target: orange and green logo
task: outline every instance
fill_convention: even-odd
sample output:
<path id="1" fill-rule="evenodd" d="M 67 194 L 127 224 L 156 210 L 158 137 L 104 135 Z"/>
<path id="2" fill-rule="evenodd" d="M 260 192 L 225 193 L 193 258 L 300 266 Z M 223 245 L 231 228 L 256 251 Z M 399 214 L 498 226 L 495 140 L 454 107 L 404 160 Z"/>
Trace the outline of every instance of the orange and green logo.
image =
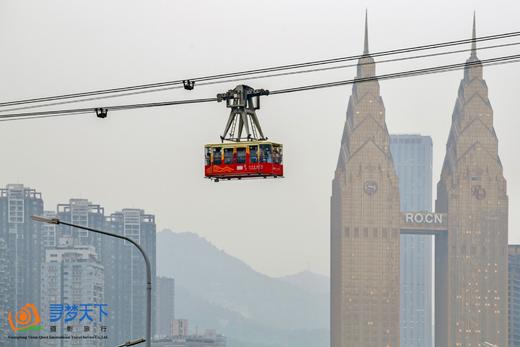
<path id="1" fill-rule="evenodd" d="M 8 312 L 8 321 L 12 331 L 16 333 L 17 332 L 21 332 L 33 330 L 34 331 L 38 331 L 44 329 L 40 325 L 41 321 L 39 313 L 35 305 L 31 303 L 24 306 L 18 310 L 14 316 L 14 321 L 12 312 Z"/>

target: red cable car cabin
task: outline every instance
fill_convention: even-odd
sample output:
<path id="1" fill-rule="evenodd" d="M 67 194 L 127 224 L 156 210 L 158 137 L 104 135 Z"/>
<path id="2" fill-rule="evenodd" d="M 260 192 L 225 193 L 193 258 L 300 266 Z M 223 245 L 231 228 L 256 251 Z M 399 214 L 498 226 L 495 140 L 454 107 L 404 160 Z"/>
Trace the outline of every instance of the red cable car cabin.
<path id="1" fill-rule="evenodd" d="M 267 141 L 244 141 L 242 142 L 235 142 L 205 145 L 205 177 L 215 180 L 217 182 L 221 179 L 233 179 L 266 177 L 283 177 L 283 145 Z"/>

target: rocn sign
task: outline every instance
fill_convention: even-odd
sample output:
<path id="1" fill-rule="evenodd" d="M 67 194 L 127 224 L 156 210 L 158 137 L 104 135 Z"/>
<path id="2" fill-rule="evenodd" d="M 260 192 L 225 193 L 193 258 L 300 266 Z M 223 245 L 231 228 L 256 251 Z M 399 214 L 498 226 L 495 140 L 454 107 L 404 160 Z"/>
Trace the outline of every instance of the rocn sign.
<path id="1" fill-rule="evenodd" d="M 407 223 L 424 224 L 442 224 L 443 222 L 443 216 L 442 214 L 432 213 L 405 213 L 405 222 Z"/>

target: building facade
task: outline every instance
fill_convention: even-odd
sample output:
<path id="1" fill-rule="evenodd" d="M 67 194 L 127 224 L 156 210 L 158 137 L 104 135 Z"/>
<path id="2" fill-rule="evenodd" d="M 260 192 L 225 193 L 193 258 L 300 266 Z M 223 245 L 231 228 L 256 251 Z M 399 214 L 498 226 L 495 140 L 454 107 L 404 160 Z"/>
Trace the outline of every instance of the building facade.
<path id="1" fill-rule="evenodd" d="M 452 117 L 452 124 L 446 148 L 446 154 L 437 190 L 436 211 L 448 214 L 448 229 L 446 233 L 436 238 L 435 290 L 436 314 L 436 346 L 475 346 L 489 344 L 501 347 L 508 345 L 507 289 L 508 255 L 508 199 L 502 165 L 498 153 L 498 140 L 493 125 L 493 112 L 488 95 L 488 89 L 484 79 L 482 65 L 477 56 L 476 40 L 472 42 L 471 56 L 466 63 Z M 473 38 L 476 38 L 475 21 L 473 27 Z"/>
<path id="2" fill-rule="evenodd" d="M 375 75 L 375 63 L 368 50 L 368 29 L 365 21 L 365 41 L 363 54 L 358 62 L 356 78 L 349 101 L 338 161 L 332 185 L 331 212 L 331 337 L 333 347 L 361 347 L 382 346 L 399 347 L 399 289 L 400 237 L 399 233 L 400 219 L 400 200 L 398 182 L 390 150 L 390 139 L 385 121 L 385 108 L 380 92 L 378 81 L 373 79 Z"/>
<path id="3" fill-rule="evenodd" d="M 103 230 L 105 226 L 105 217 L 104 208 L 100 205 L 91 203 L 88 199 L 70 199 L 68 203 L 58 204 L 56 214 L 59 219 L 70 223 L 86 227 Z M 60 236 L 70 236 L 75 240 L 74 243 L 78 245 L 90 245 L 95 248 L 99 258 L 103 260 L 104 253 L 102 253 L 104 241 L 107 240 L 105 236 L 87 231 L 63 225 L 59 225 L 57 228 Z"/>
<path id="4" fill-rule="evenodd" d="M 509 277 L 508 295 L 509 303 L 508 307 L 509 329 L 509 347 L 520 347 L 520 245 L 509 245 L 509 263 L 508 261 Z"/>
<path id="5" fill-rule="evenodd" d="M 175 281 L 173 278 L 161 277 L 157 277 L 156 286 L 157 284 L 157 298 L 156 323 L 157 321 L 156 330 L 156 336 L 170 336 L 171 332 L 171 326 L 172 322 L 175 318 Z"/>
<path id="6" fill-rule="evenodd" d="M 176 320 L 172 321 L 174 330 L 172 336 L 155 340 L 152 344 L 153 347 L 227 347 L 227 341 L 226 337 L 218 333 L 212 329 L 205 330 L 204 334 L 200 334 L 188 335 L 188 321 L 183 319 L 181 320 Z"/>
<path id="7" fill-rule="evenodd" d="M 128 242 L 87 231 L 72 228 L 59 225 L 57 229 L 59 235 L 72 237 L 76 246 L 93 246 L 104 269 L 104 297 L 111 310 L 107 323 L 107 346 L 120 344 L 128 340 L 145 336 L 144 325 L 146 306 L 146 276 L 144 260 L 138 250 Z M 105 216 L 104 208 L 85 199 L 72 199 L 67 203 L 57 205 L 57 217 L 71 223 L 102 230 L 129 237 L 138 242 L 145 250 L 152 264 L 153 273 L 152 277 L 155 282 L 155 217 L 139 209 L 127 209 Z M 49 229 L 45 236 L 52 241 L 52 230 Z M 155 326 L 156 317 L 154 314 L 153 321 Z M 153 301 L 155 308 L 155 290 Z"/>
<path id="8" fill-rule="evenodd" d="M 41 225 L 42 229 L 42 244 L 44 249 L 55 248 L 58 244 L 58 239 L 59 235 L 57 233 L 58 225 L 45 223 Z M 57 218 L 56 212 L 52 211 L 44 211 L 43 214 L 44 217 L 52 219 L 53 218 Z M 45 252 L 43 255 L 45 259 Z"/>
<path id="9" fill-rule="evenodd" d="M 55 338 L 41 340 L 41 347 L 62 347 L 66 346 L 93 347 L 105 346 L 105 340 L 98 338 L 73 338 L 76 337 L 101 336 L 106 334 L 103 327 L 109 315 L 110 308 L 105 306 L 103 291 L 104 285 L 104 271 L 93 246 L 74 245 L 72 237 L 60 238 L 57 247 L 46 249 L 45 261 L 42 266 L 41 277 L 41 312 L 45 319 L 44 335 L 57 336 L 69 336 L 70 339 Z M 106 312 L 106 317 L 101 311 Z"/>
<path id="10" fill-rule="evenodd" d="M 435 347 L 459 347 L 508 346 L 508 200 L 506 182 L 498 152 L 498 141 L 493 125 L 493 113 L 483 75 L 482 63 L 477 56 L 475 22 L 471 54 L 466 63 L 455 106 L 440 180 L 437 185 L 437 198 L 434 213 L 400 213 L 399 187 L 389 147 L 384 108 L 375 76 L 374 62 L 369 53 L 365 34 L 365 51 L 359 61 L 357 77 L 349 103 L 338 163 L 332 186 L 331 209 L 331 309 L 332 347 L 400 346 L 399 308 L 400 288 L 399 234 L 435 235 Z"/>
<path id="11" fill-rule="evenodd" d="M 111 319 L 110 324 L 111 331 L 109 343 L 119 344 L 124 341 L 145 336 L 144 324 L 146 309 L 146 275 L 144 259 L 135 246 L 128 242 L 113 239 L 105 241 L 105 247 L 111 250 L 106 259 L 112 272 L 108 275 L 114 286 L 110 289 L 114 294 L 110 298 L 114 314 Z M 156 235 L 155 216 L 144 212 L 140 209 L 123 209 L 122 211 L 113 213 L 105 219 L 107 231 L 128 237 L 137 242 L 147 254 L 151 263 L 153 296 L 152 301 L 152 312 L 156 312 Z M 152 334 L 154 334 L 156 325 L 156 316 L 152 314 Z"/>
<path id="12" fill-rule="evenodd" d="M 43 201 L 40 193 L 35 190 L 20 184 L 9 184 L 4 188 L 0 189 L 0 237 L 6 248 L 7 261 L 6 282 L 7 287 L 2 289 L 8 295 L 7 306 L 4 311 L 14 313 L 27 304 L 34 304 L 37 308 L 40 303 L 40 267 L 42 262 L 41 227 L 40 223 L 36 223 L 31 220 L 31 215 L 41 215 L 43 211 Z M 10 339 L 7 346 L 36 346 L 39 341 L 23 341 Z M 12 334 L 11 330 L 7 328 L 8 334 Z M 28 332 L 27 334 L 37 334 L 37 332 Z M 5 322 L 5 316 L 0 318 Z"/>
<path id="13" fill-rule="evenodd" d="M 110 237 L 95 233 L 63 225 L 54 226 L 47 224 L 44 236 L 49 244 L 56 242 L 57 238 L 72 238 L 74 245 L 79 246 L 90 246 L 94 247 L 97 258 L 101 263 L 103 267 L 104 279 L 104 286 L 103 290 L 105 303 L 109 305 L 112 313 L 108 318 L 107 327 L 107 334 L 109 338 L 107 346 L 121 344 L 120 340 L 112 340 L 118 335 L 115 331 L 115 327 L 112 323 L 117 313 L 116 309 L 119 296 L 117 292 L 122 286 L 117 287 L 114 276 L 117 270 L 114 258 L 115 247 L 121 242 Z M 72 198 L 66 203 L 57 204 L 56 214 L 51 211 L 47 212 L 50 219 L 55 216 L 61 220 L 78 225 L 100 230 L 108 230 L 104 207 L 100 205 L 83 198 Z"/>
<path id="14" fill-rule="evenodd" d="M 9 289 L 10 287 L 8 282 L 9 276 L 9 264 L 7 254 L 7 244 L 3 238 L 0 238 L 0 318 L 4 318 L 0 320 L 0 346 L 6 346 L 8 342 L 7 338 L 9 329 L 8 324 L 6 319 L 8 312 L 8 308 L 10 296 Z"/>
<path id="15" fill-rule="evenodd" d="M 225 336 L 219 335 L 214 337 L 200 336 L 176 337 L 163 339 L 152 342 L 152 347 L 227 347 L 227 340 Z"/>
<path id="16" fill-rule="evenodd" d="M 433 240 L 431 235 L 400 235 L 400 347 L 432 347 L 433 343 Z M 431 137 L 418 135 L 391 135 L 390 148 L 399 180 L 400 200 L 401 211 L 416 212 L 432 211 L 432 162 L 433 146 Z"/>
<path id="17" fill-rule="evenodd" d="M 180 337 L 189 335 L 189 321 L 186 319 L 174 319 L 171 323 L 171 336 L 178 336 Z"/>

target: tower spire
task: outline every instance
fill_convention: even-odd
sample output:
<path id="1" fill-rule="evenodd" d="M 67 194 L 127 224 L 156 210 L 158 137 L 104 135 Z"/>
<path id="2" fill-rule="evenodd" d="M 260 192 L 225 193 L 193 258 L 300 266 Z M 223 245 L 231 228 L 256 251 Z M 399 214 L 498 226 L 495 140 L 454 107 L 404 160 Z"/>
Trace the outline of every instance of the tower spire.
<path id="1" fill-rule="evenodd" d="M 369 53 L 368 36 L 368 12 L 366 8 L 365 19 L 365 27 L 364 44 L 364 49 L 363 54 L 367 54 Z"/>
<path id="2" fill-rule="evenodd" d="M 471 58 L 477 58 L 477 53 L 476 55 L 477 50 L 476 43 L 476 16 L 474 11 L 473 21 L 472 38 L 471 54 Z"/>

